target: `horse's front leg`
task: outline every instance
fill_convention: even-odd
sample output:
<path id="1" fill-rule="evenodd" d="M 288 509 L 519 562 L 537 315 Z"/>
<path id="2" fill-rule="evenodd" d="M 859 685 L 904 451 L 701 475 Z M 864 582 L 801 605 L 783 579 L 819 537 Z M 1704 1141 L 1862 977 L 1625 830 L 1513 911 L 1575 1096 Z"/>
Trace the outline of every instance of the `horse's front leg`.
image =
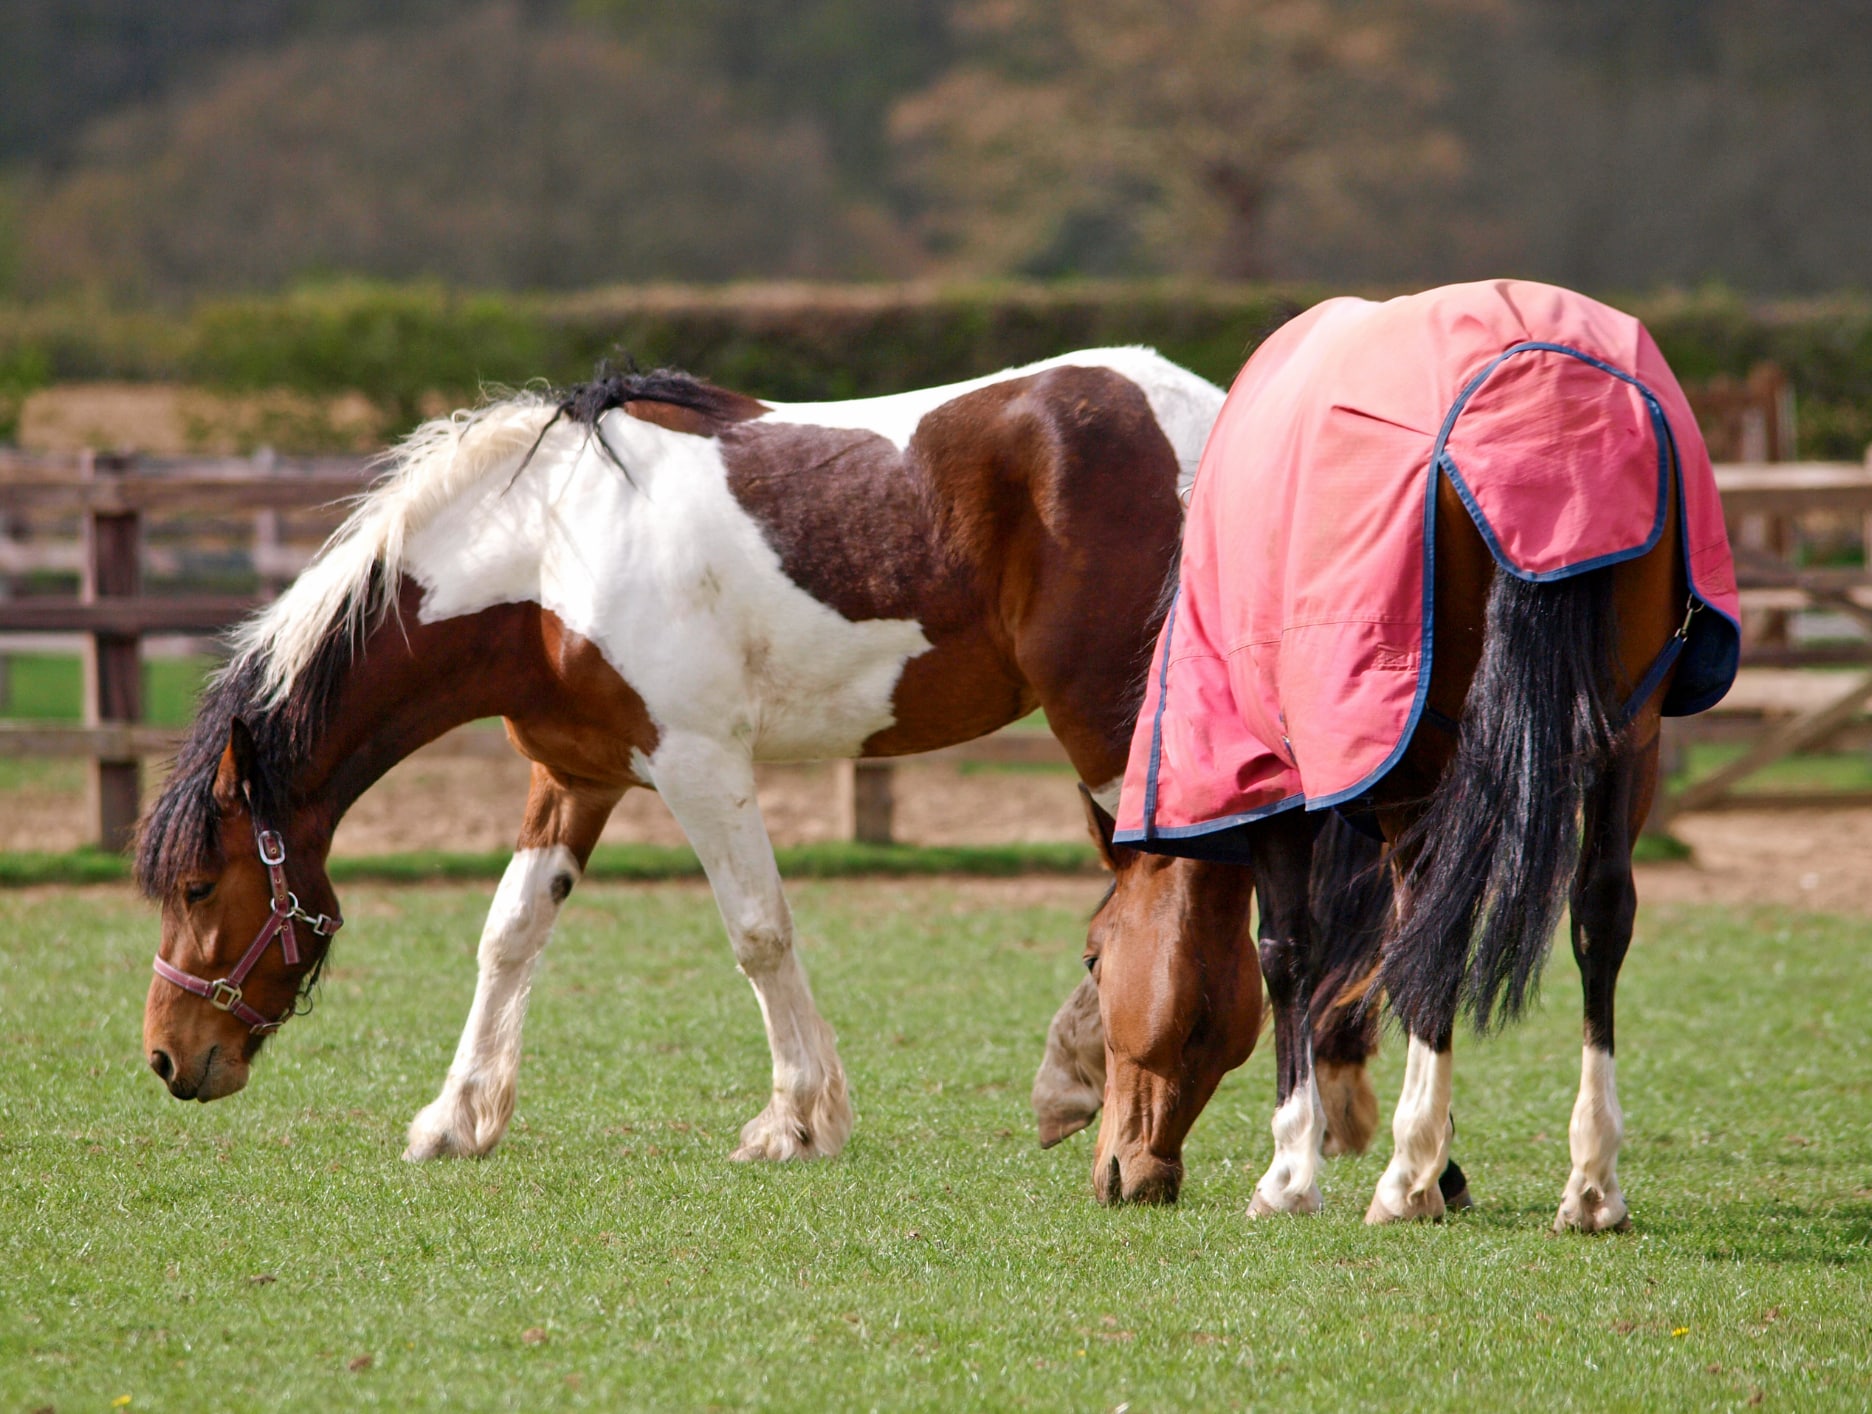
<path id="1" fill-rule="evenodd" d="M 578 879 L 622 790 L 563 781 L 538 764 L 533 767 L 527 810 L 513 858 L 503 876 L 479 941 L 477 993 L 441 1092 L 411 1123 L 404 1158 L 479 1157 L 491 1151 L 503 1136 L 513 1111 L 525 1013 L 535 964 L 551 933 L 560 907 Z"/>
<path id="2" fill-rule="evenodd" d="M 1617 1179 L 1616 1162 L 1623 1135 L 1623 1117 L 1616 1091 L 1613 1033 L 1615 984 L 1632 935 L 1637 899 L 1631 871 L 1631 845 L 1650 807 L 1657 776 L 1658 746 L 1655 736 L 1647 748 L 1620 755 L 1586 803 L 1580 864 L 1571 896 L 1571 935 L 1584 993 L 1584 1036 L 1581 1084 L 1569 1127 L 1572 1167 L 1555 1220 L 1555 1231 L 1624 1229 L 1629 1226 L 1628 1208 Z"/>
<path id="3" fill-rule="evenodd" d="M 1249 1210 L 1251 1217 L 1280 1213 L 1307 1214 L 1318 1212 L 1323 1202 L 1317 1180 L 1328 1123 L 1315 1075 L 1311 1005 L 1317 962 L 1309 905 L 1309 878 L 1317 821 L 1296 810 L 1272 817 L 1259 826 L 1252 842 L 1260 913 L 1258 951 L 1274 1014 L 1278 1100 L 1272 1122 L 1275 1150 L 1269 1168 L 1257 1184 Z"/>
<path id="4" fill-rule="evenodd" d="M 834 1034 L 818 1012 L 794 945 L 793 925 L 769 839 L 757 804 L 752 764 L 745 752 L 698 735 L 666 735 L 648 765 L 657 789 L 686 834 L 708 876 L 740 969 L 753 987 L 765 1021 L 772 1059 L 772 1093 L 767 1106 L 743 1127 L 735 1160 L 810 1158 L 838 1154 L 849 1136 L 854 1118 Z"/>

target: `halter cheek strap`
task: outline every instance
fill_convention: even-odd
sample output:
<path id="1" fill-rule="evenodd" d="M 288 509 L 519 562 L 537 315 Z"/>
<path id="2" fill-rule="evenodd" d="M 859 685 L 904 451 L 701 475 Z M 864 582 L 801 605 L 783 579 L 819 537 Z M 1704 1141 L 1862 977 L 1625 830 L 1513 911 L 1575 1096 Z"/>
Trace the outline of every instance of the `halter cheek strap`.
<path id="1" fill-rule="evenodd" d="M 343 925 L 340 918 L 306 912 L 288 886 L 285 874 L 285 845 L 277 831 L 260 828 L 256 822 L 255 834 L 260 858 L 268 870 L 272 894 L 270 915 L 231 972 L 212 983 L 179 970 L 157 954 L 152 965 L 156 975 L 248 1024 L 252 1033 L 269 1034 L 279 1029 L 295 1012 L 292 1004 L 276 1019 L 266 1017 L 243 1001 L 243 982 L 277 936 L 287 966 L 297 965 L 301 957 L 293 924 L 295 920 L 302 922 L 317 936 L 328 939 Z"/>

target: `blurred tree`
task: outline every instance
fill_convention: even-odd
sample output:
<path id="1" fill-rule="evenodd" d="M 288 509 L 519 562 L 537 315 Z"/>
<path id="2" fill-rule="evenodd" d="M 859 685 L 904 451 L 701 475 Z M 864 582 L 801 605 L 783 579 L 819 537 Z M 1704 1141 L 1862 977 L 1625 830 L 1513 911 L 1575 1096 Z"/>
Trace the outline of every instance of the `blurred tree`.
<path id="1" fill-rule="evenodd" d="M 1460 39 L 1453 63 L 1465 80 L 1452 94 L 1452 114 L 1474 153 L 1460 209 L 1506 235 L 1500 247 L 1519 272 L 1598 289 L 1716 281 L 1781 293 L 1872 282 L 1872 7 L 1862 0 L 1660 0 L 1520 0 L 1486 38 Z"/>
<path id="2" fill-rule="evenodd" d="M 890 157 L 884 126 L 888 109 L 900 96 L 929 82 L 953 56 L 947 17 L 951 0 L 576 0 L 579 14 L 603 19 L 624 39 L 721 83 L 752 111 L 820 124 L 842 172 L 854 183 L 875 185 L 886 178 Z"/>
<path id="3" fill-rule="evenodd" d="M 76 134 L 105 110 L 127 103 L 151 101 L 179 82 L 200 80 L 216 60 L 276 46 L 307 35 L 357 32 L 373 28 L 441 22 L 461 10 L 460 0 L 192 0 L 167 4 L 156 0 L 0 0 L 0 96 L 0 164 L 26 156 L 48 163 L 71 158 Z M 563 11 L 567 0 L 523 0 L 530 13 L 542 16 Z"/>
<path id="4" fill-rule="evenodd" d="M 1481 14 L 1487 0 L 1079 0 L 961 0 L 957 19 L 970 41 L 968 58 L 895 111 L 894 128 L 926 239 L 954 265 L 1046 275 L 1179 271 L 1241 277 L 1406 273 L 1417 253 L 1402 218 L 1429 211 L 1463 169 L 1463 147 L 1438 118 L 1441 78 L 1421 53 L 1433 22 L 1448 13 Z"/>
<path id="5" fill-rule="evenodd" d="M 168 296 L 206 289 L 270 287 L 310 275 L 350 272 L 397 278 L 431 276 L 484 286 L 556 287 L 619 280 L 711 280 L 751 274 L 898 273 L 914 254 L 883 219 L 839 197 L 824 146 L 808 125 L 751 121 L 736 114 L 721 86 L 653 62 L 636 49 L 594 33 L 525 22 L 516 6 L 494 4 L 416 32 L 309 39 L 227 69 L 216 84 L 117 116 L 90 132 L 72 172 L 49 183 L 24 214 L 22 269 L 28 288 L 99 282 L 123 294 Z"/>

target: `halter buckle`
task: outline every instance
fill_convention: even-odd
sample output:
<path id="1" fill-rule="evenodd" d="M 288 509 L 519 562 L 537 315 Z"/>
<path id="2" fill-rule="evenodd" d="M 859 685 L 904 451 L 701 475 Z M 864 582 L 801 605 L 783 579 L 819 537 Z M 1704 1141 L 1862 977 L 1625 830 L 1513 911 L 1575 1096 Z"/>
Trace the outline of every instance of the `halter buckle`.
<path id="1" fill-rule="evenodd" d="M 283 838 L 274 830 L 262 830 L 257 833 L 257 843 L 261 862 L 268 867 L 282 866 L 286 860 Z"/>
<path id="2" fill-rule="evenodd" d="M 243 991 L 239 986 L 231 984 L 225 980 L 210 983 L 211 990 L 208 999 L 213 1006 L 225 1012 L 231 1012 L 243 1000 Z"/>

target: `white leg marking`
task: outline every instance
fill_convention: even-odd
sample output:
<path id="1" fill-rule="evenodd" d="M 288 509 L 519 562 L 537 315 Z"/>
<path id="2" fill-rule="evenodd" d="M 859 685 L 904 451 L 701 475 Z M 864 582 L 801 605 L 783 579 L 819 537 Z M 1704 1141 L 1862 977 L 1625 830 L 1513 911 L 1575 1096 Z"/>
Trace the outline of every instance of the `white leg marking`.
<path id="1" fill-rule="evenodd" d="M 1317 1181 L 1326 1129 L 1326 1114 L 1320 1099 L 1315 1073 L 1310 1068 L 1305 1085 L 1295 1089 L 1273 1114 L 1272 1127 L 1276 1150 L 1269 1168 L 1257 1185 L 1249 1210 L 1250 1217 L 1277 1213 L 1309 1214 L 1319 1212 L 1323 1201 Z"/>
<path id="2" fill-rule="evenodd" d="M 647 764 L 651 778 L 692 844 L 709 878 L 740 969 L 752 984 L 765 1021 L 773 1063 L 772 1096 L 764 1111 L 743 1126 L 737 1160 L 802 1158 L 838 1154 L 848 1138 L 854 1118 L 833 1032 L 820 1016 L 793 944 L 793 927 L 769 839 L 757 806 L 752 765 L 745 753 L 706 738 L 681 734 L 667 736 Z"/>
<path id="3" fill-rule="evenodd" d="M 1616 1177 L 1616 1162 L 1623 1135 L 1623 1115 L 1616 1095 L 1615 1058 L 1609 1053 L 1589 1045 L 1583 1048 L 1581 1085 L 1569 1126 L 1572 1169 L 1555 1222 L 1555 1232 L 1573 1229 L 1589 1232 L 1628 1227 L 1628 1209 Z"/>
<path id="4" fill-rule="evenodd" d="M 582 873 L 572 853 L 563 845 L 517 851 L 504 874 L 479 942 L 477 991 L 458 1048 L 439 1096 L 411 1121 L 405 1159 L 418 1160 L 449 1156 L 480 1157 L 491 1151 L 503 1136 L 513 1110 L 525 1012 L 535 964 L 551 933 L 561 901 Z"/>
<path id="5" fill-rule="evenodd" d="M 1410 1037 L 1405 1074 L 1393 1125 L 1394 1155 L 1379 1182 L 1365 1220 L 1371 1224 L 1407 1219 L 1441 1219 L 1446 1208 L 1437 1182 L 1447 1164 L 1450 1135 L 1449 1114 L 1453 1069 L 1451 1052 L 1434 1052 L 1426 1042 Z"/>

